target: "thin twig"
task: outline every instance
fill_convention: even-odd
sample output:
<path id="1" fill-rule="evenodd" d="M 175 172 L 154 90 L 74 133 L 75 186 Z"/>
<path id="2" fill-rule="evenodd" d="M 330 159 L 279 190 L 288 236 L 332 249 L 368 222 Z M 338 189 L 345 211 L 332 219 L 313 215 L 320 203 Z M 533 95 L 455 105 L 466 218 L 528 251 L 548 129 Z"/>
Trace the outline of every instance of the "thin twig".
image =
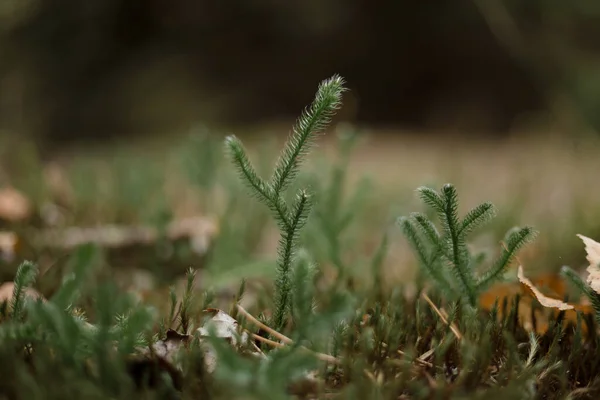
<path id="1" fill-rule="evenodd" d="M 285 347 L 285 345 L 281 343 L 273 341 L 269 339 L 263 337 L 259 335 L 252 333 L 250 333 L 250 334 L 252 338 L 261 342 L 269 345 L 273 347 L 281 348 Z"/>
<path id="2" fill-rule="evenodd" d="M 433 364 L 420 358 L 414 358 L 414 361 L 419 364 L 423 366 L 431 368 L 432 366 L 433 368 Z M 406 353 L 400 350 L 397 350 L 398 353 L 403 356 L 406 356 Z"/>
<path id="3" fill-rule="evenodd" d="M 238 312 L 244 316 L 248 320 L 258 327 L 264 330 L 270 334 L 283 342 L 287 344 L 291 344 L 294 342 L 290 338 L 274 330 L 261 322 L 254 317 L 249 313 L 241 306 L 238 303 L 237 308 Z"/>
<path id="4" fill-rule="evenodd" d="M 459 341 L 462 340 L 462 335 L 454 323 L 449 323 L 447 317 L 446 313 L 441 311 L 432 301 L 424 291 L 421 295 L 421 296 L 431 307 L 438 315 L 446 325 L 449 325 L 451 330 Z"/>
<path id="5" fill-rule="evenodd" d="M 237 307 L 238 311 L 248 320 L 267 332 L 281 340 L 284 344 L 270 340 L 261 336 L 251 333 L 252 338 L 274 347 L 280 348 L 285 347 L 285 344 L 292 345 L 293 341 L 289 338 L 267 326 L 259 321 L 238 304 Z M 342 364 L 341 360 L 333 356 L 327 354 L 315 352 L 309 349 L 304 346 L 300 346 L 300 348 L 311 353 L 320 360 L 326 362 L 338 365 Z"/>
<path id="6" fill-rule="evenodd" d="M 363 370 L 363 371 L 366 377 L 370 379 L 372 382 L 376 384 L 377 382 L 376 378 L 373 373 L 369 371 L 366 369 Z"/>
<path id="7" fill-rule="evenodd" d="M 252 345 L 254 349 L 254 350 L 263 356 L 265 356 L 264 352 L 253 342 L 252 341 Z"/>
<path id="8" fill-rule="evenodd" d="M 435 352 L 435 348 L 433 348 L 424 353 L 420 356 L 417 359 L 423 362 L 427 362 L 426 360 Z M 444 339 L 442 338 L 441 342 L 440 340 L 440 345 L 442 344 Z"/>

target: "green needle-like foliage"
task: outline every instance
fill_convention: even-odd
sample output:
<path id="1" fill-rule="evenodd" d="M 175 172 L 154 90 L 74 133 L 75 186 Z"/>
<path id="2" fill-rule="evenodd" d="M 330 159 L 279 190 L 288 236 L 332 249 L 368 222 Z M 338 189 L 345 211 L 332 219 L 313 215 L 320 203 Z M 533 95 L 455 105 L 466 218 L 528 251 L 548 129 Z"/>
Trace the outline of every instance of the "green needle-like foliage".
<path id="1" fill-rule="evenodd" d="M 414 213 L 407 217 L 400 218 L 399 223 L 405 235 L 414 249 L 420 265 L 425 273 L 434 281 L 441 291 L 456 299 L 463 299 L 470 305 L 475 306 L 479 295 L 500 278 L 520 248 L 535 237 L 536 233 L 531 227 L 515 228 L 507 233 L 501 254 L 482 275 L 476 274 L 475 267 L 482 261 L 471 254 L 467 246 L 467 236 L 474 230 L 493 218 L 496 213 L 495 207 L 487 202 L 479 205 L 468 212 L 461 221 L 458 215 L 458 196 L 455 187 L 450 184 L 445 184 L 440 192 L 424 186 L 418 189 L 422 201 L 435 211 L 441 224 L 441 233 L 436 227 L 424 214 Z"/>
<path id="2" fill-rule="evenodd" d="M 300 231 L 304 226 L 311 210 L 311 198 L 304 189 L 300 189 L 293 204 L 288 204 L 283 193 L 296 178 L 302 161 L 308 153 L 317 136 L 326 126 L 335 112 L 341 106 L 341 98 L 344 91 L 344 80 L 336 75 L 320 84 L 313 103 L 300 116 L 277 162 L 270 181 L 266 181 L 259 176 L 252 165 L 240 140 L 234 136 L 226 137 L 226 146 L 232 160 L 244 182 L 248 185 L 254 195 L 271 210 L 281 232 L 278 250 L 278 272 L 276 282 L 276 307 L 273 318 L 273 324 L 277 329 L 283 326 L 290 308 L 291 292 L 291 272 Z"/>
<path id="3" fill-rule="evenodd" d="M 595 317 L 598 324 L 600 325 L 600 294 L 596 293 L 593 289 L 582 280 L 579 274 L 568 266 L 563 266 L 561 270 L 561 275 L 568 279 L 575 287 L 589 299 L 595 313 Z"/>
<path id="4" fill-rule="evenodd" d="M 25 290 L 33 284 L 36 278 L 38 270 L 36 265 L 29 261 L 24 261 L 19 267 L 15 277 L 13 294 L 11 303 L 12 315 L 12 319 L 19 320 L 23 317 Z"/>
<path id="5" fill-rule="evenodd" d="M 341 96 L 344 91 L 344 82 L 342 78 L 336 75 L 330 79 L 326 80 L 320 84 L 314 100 L 312 104 L 309 108 L 305 109 L 294 127 L 293 132 L 280 156 L 275 168 L 270 182 L 270 186 L 276 196 L 297 176 L 301 162 L 310 150 L 318 133 L 324 130 L 334 113 L 341 105 Z"/>

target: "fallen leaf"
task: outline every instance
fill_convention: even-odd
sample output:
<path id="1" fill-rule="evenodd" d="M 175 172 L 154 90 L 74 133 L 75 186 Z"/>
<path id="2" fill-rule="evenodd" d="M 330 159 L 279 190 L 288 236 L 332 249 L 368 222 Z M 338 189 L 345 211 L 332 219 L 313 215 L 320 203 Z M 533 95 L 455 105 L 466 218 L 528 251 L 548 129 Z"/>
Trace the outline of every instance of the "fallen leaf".
<path id="1" fill-rule="evenodd" d="M 518 295 L 523 293 L 523 289 L 520 284 L 510 283 L 502 283 L 496 285 L 480 296 L 480 305 L 485 310 L 490 311 L 497 300 L 499 305 L 498 314 L 498 319 L 501 320 L 505 317 L 503 313 L 504 311 L 508 312 L 510 310 L 502 310 L 501 304 L 506 298 L 509 309 L 512 306 L 514 298 Z M 538 309 L 533 309 L 532 301 L 531 297 L 526 296 L 520 298 L 517 311 L 519 321 L 522 327 L 528 332 L 534 331 L 538 334 L 544 334 L 548 328 L 548 317 Z"/>
<path id="2" fill-rule="evenodd" d="M 479 298 L 479 303 L 481 307 L 485 310 L 491 310 L 497 300 L 498 302 L 498 306 L 502 304 L 505 298 L 509 300 L 518 294 L 520 294 L 522 291 L 519 285 L 512 283 L 501 283 L 493 286 L 488 290 L 481 294 Z"/>
<path id="3" fill-rule="evenodd" d="M 13 188 L 7 187 L 0 190 L 0 218 L 10 222 L 15 222 L 23 220 L 29 217 L 31 213 L 31 205 L 28 199 L 20 192 Z"/>
<path id="4" fill-rule="evenodd" d="M 531 282 L 544 293 L 548 296 L 559 298 L 563 298 L 567 293 L 567 286 L 564 280 L 557 274 L 544 274 L 534 277 L 536 278 L 531 278 Z"/>
<path id="5" fill-rule="evenodd" d="M 586 281 L 595 292 L 600 294 L 600 243 L 580 234 L 576 235 L 584 242 L 587 255 L 586 259 L 590 264 L 587 269 L 588 276 Z"/>
<path id="6" fill-rule="evenodd" d="M 203 311 L 212 316 L 200 327 L 197 330 L 201 339 L 209 336 L 211 331 L 214 331 L 215 336 L 226 340 L 231 346 L 238 347 L 237 335 L 238 329 L 238 322 L 228 314 L 218 309 L 210 308 Z M 212 373 L 216 368 L 218 360 L 216 352 L 207 342 L 203 342 L 204 361 L 207 372 Z M 247 332 L 243 332 L 241 336 L 241 344 L 247 344 L 249 337 Z"/>
<path id="7" fill-rule="evenodd" d="M 539 303 L 546 307 L 553 308 L 560 310 L 572 310 L 576 308 L 574 306 L 557 299 L 551 298 L 545 295 L 536 287 L 533 284 L 529 279 L 524 276 L 523 270 L 522 266 L 519 266 L 517 275 L 520 282 L 525 286 L 527 290 L 531 292 L 535 298 L 539 301 Z"/>
<path id="8" fill-rule="evenodd" d="M 559 276 L 551 274 L 541 275 L 531 279 L 524 276 L 523 267 L 518 266 L 518 283 L 505 283 L 497 284 L 480 296 L 479 301 L 482 309 L 490 311 L 497 299 L 500 306 L 506 298 L 509 308 L 514 298 L 519 294 L 523 295 L 520 299 L 517 312 L 520 324 L 527 332 L 546 333 L 549 327 L 551 316 L 555 316 L 560 312 L 564 312 L 564 324 L 577 324 L 577 311 L 586 314 L 593 314 L 593 309 L 589 302 L 584 301 L 574 304 L 566 303 L 558 299 L 566 295 L 566 284 Z M 501 321 L 504 317 L 503 312 L 508 310 L 498 309 L 498 317 Z M 533 305 L 533 298 L 543 306 L 543 310 Z M 587 327 L 584 323 L 581 328 L 583 334 L 587 335 Z"/>
<path id="9" fill-rule="evenodd" d="M 238 323 L 233 317 L 221 310 L 210 308 L 203 311 L 212 315 L 201 327 L 200 326 L 197 330 L 201 337 L 208 337 L 211 329 L 214 329 L 216 336 L 225 339 L 234 346 L 238 345 L 237 339 Z M 248 334 L 244 331 L 241 336 L 242 344 L 246 344 L 248 340 Z"/>

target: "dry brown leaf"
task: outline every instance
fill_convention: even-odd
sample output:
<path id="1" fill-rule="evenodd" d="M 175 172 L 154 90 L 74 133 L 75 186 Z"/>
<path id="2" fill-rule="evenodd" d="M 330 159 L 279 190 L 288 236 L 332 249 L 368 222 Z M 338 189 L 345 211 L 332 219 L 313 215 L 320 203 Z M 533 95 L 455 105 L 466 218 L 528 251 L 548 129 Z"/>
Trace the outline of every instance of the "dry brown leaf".
<path id="1" fill-rule="evenodd" d="M 11 222 L 15 222 L 23 220 L 27 218 L 31 215 L 31 205 L 29 199 L 20 192 L 13 188 L 7 187 L 0 190 L 0 218 Z"/>
<path id="2" fill-rule="evenodd" d="M 564 324 L 577 324 L 577 311 L 587 314 L 593 314 L 594 310 L 586 300 L 576 304 L 569 304 L 556 299 L 566 296 L 566 285 L 558 275 L 548 274 L 542 275 L 530 280 L 524 276 L 523 269 L 520 265 L 518 271 L 519 284 L 507 283 L 497 284 L 480 296 L 479 301 L 482 308 L 490 311 L 496 300 L 501 304 L 506 299 L 509 305 L 518 294 L 523 294 L 519 302 L 517 311 L 520 324 L 527 331 L 543 334 L 547 332 L 551 315 L 555 316 L 560 312 L 564 312 Z M 581 329 L 583 334 L 587 336 L 587 324 L 582 324 Z M 534 307 L 533 301 L 534 297 L 544 308 Z M 498 318 L 503 319 L 503 310 L 498 310 Z"/>
<path id="3" fill-rule="evenodd" d="M 600 244 L 592 239 L 582 235 L 578 234 L 577 236 L 584 242 L 587 255 L 586 259 L 590 264 L 587 269 L 588 275 L 587 282 L 590 286 L 595 292 L 600 294 Z"/>
<path id="4" fill-rule="evenodd" d="M 491 310 L 497 299 L 500 305 L 505 298 L 511 299 L 518 294 L 522 294 L 523 289 L 519 283 L 512 282 L 510 283 L 499 283 L 480 295 L 479 302 L 480 306 L 486 310 Z M 567 291 L 567 287 L 564 281 L 556 274 L 543 274 L 531 279 L 533 285 L 543 291 L 546 295 L 560 298 L 564 297 Z"/>
<path id="5" fill-rule="evenodd" d="M 506 297 L 509 300 L 515 296 L 521 293 L 521 289 L 518 285 L 511 283 L 501 283 L 495 285 L 491 288 L 480 295 L 479 299 L 479 303 L 481 307 L 485 310 L 491 310 L 497 300 L 500 306 Z"/>
<path id="6" fill-rule="evenodd" d="M 545 295 L 536 287 L 533 284 L 529 279 L 524 276 L 523 270 L 522 266 L 518 266 L 518 278 L 521 283 L 525 286 L 527 290 L 534 294 L 533 295 L 544 307 L 555 308 L 559 310 L 573 310 L 576 308 L 574 306 L 557 299 L 552 298 Z"/>
<path id="7" fill-rule="evenodd" d="M 544 293 L 548 296 L 559 298 L 563 298 L 567 293 L 567 286 L 564 280 L 557 274 L 543 274 L 530 279 L 532 283 Z"/>
<path id="8" fill-rule="evenodd" d="M 548 328 L 548 317 L 538 309 L 534 309 L 532 319 L 532 312 L 533 306 L 531 297 L 522 297 L 519 302 L 517 311 L 519 320 L 523 328 L 528 332 L 534 331 L 538 334 L 544 334 Z M 500 306 L 506 298 L 508 306 L 511 307 L 513 300 L 518 294 L 522 294 L 523 290 L 520 284 L 504 283 L 493 286 L 495 287 L 484 293 L 480 298 L 480 304 L 482 308 L 490 311 L 497 300 Z M 504 317 L 502 309 L 498 309 L 498 317 L 501 321 Z"/>

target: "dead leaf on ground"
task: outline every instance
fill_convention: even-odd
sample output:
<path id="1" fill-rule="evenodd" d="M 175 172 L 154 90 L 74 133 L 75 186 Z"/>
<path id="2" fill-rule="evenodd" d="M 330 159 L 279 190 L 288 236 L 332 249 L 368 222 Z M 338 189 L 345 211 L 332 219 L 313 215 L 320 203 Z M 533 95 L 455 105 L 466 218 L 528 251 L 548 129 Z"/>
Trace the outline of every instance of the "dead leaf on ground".
<path id="1" fill-rule="evenodd" d="M 571 323 L 576 325 L 577 321 L 577 311 L 578 311 L 584 314 L 590 314 L 594 313 L 593 307 L 589 304 L 584 303 L 578 304 L 570 304 L 555 298 L 550 297 L 544 294 L 527 278 L 524 275 L 522 266 L 519 266 L 518 273 L 518 277 L 523 287 L 530 296 L 536 298 L 542 306 L 552 310 L 552 314 L 556 315 L 559 311 L 564 311 L 564 323 L 567 324 Z M 580 328 L 583 334 L 587 336 L 587 325 L 583 324 Z M 545 326 L 543 333 L 548 329 L 547 318 L 541 321 Z"/>
<path id="2" fill-rule="evenodd" d="M 31 214 L 31 204 L 27 197 L 17 190 L 10 187 L 6 187 L 0 190 L 0 218 L 10 222 L 14 222 L 21 221 L 28 218 Z"/>
<path id="3" fill-rule="evenodd" d="M 503 312 L 509 310 L 502 310 L 500 307 L 506 298 L 508 307 L 511 307 L 514 298 L 518 295 L 523 294 L 523 289 L 520 284 L 512 283 L 502 283 L 496 285 L 480 296 L 480 305 L 485 310 L 490 311 L 497 300 L 499 305 L 498 314 L 500 321 L 504 316 Z M 538 334 L 542 334 L 546 332 L 548 328 L 547 316 L 538 309 L 534 309 L 531 297 L 521 297 L 518 306 L 517 312 L 519 321 L 522 327 L 528 332 L 534 331 Z"/>
<path id="4" fill-rule="evenodd" d="M 521 326 L 527 331 L 543 334 L 549 329 L 550 316 L 555 316 L 560 312 L 565 312 L 564 319 L 565 324 L 577 322 L 577 311 L 587 314 L 594 312 L 589 303 L 584 302 L 573 304 L 563 302 L 559 299 L 566 295 L 566 284 L 558 275 L 546 274 L 530 279 L 524 276 L 523 267 L 518 266 L 518 283 L 505 283 L 497 284 L 481 295 L 479 300 L 481 308 L 490 311 L 497 299 L 500 306 L 506 298 L 509 308 L 516 295 L 523 295 L 520 299 L 517 312 Z M 534 298 L 544 309 L 536 308 L 533 303 Z M 581 328 L 583 333 L 588 332 L 585 324 Z M 502 310 L 498 310 L 498 317 L 503 318 Z"/>
<path id="5" fill-rule="evenodd" d="M 238 322 L 228 314 L 221 310 L 212 308 L 210 308 L 203 311 L 212 316 L 197 330 L 201 337 L 208 337 L 211 329 L 214 329 L 216 336 L 225 339 L 234 346 L 238 345 L 237 339 L 238 329 Z M 248 340 L 248 334 L 244 331 L 241 335 L 241 344 L 246 344 Z"/>
<path id="6" fill-rule="evenodd" d="M 587 267 L 588 276 L 586 281 L 595 292 L 600 294 L 600 244 L 592 239 L 582 235 L 578 234 L 577 236 L 584 242 L 587 255 L 586 258 L 590 265 Z"/>
<path id="7" fill-rule="evenodd" d="M 542 291 L 546 296 L 551 296 L 557 298 L 563 298 L 567 293 L 567 287 L 566 282 L 562 279 L 560 275 L 547 273 L 548 274 L 544 274 L 538 275 L 534 278 L 531 279 L 532 284 Z"/>
<path id="8" fill-rule="evenodd" d="M 526 291 L 530 292 L 544 307 L 555 308 L 559 310 L 572 310 L 576 308 L 572 305 L 557 299 L 549 297 L 545 295 L 536 287 L 533 284 L 529 279 L 524 276 L 523 270 L 522 266 L 518 266 L 518 278 L 521 283 L 526 289 Z"/>
<path id="9" fill-rule="evenodd" d="M 481 294 L 479 298 L 479 303 L 481 307 L 485 310 L 491 310 L 495 303 L 498 302 L 498 306 L 502 304 L 505 298 L 510 302 L 510 299 L 514 297 L 522 292 L 521 288 L 517 285 L 513 283 L 501 283 L 493 286 L 488 290 Z"/>
<path id="10" fill-rule="evenodd" d="M 212 330 L 216 337 L 224 339 L 237 350 L 240 345 L 244 345 L 248 343 L 249 336 L 247 332 L 241 333 L 241 342 L 238 342 L 238 332 L 239 324 L 233 317 L 219 309 L 210 308 L 203 311 L 211 316 L 203 325 L 196 330 L 201 338 L 209 337 Z M 205 347 L 203 345 L 205 366 L 208 372 L 212 373 L 216 368 L 218 360 L 216 352 L 208 343 L 204 343 Z"/>

